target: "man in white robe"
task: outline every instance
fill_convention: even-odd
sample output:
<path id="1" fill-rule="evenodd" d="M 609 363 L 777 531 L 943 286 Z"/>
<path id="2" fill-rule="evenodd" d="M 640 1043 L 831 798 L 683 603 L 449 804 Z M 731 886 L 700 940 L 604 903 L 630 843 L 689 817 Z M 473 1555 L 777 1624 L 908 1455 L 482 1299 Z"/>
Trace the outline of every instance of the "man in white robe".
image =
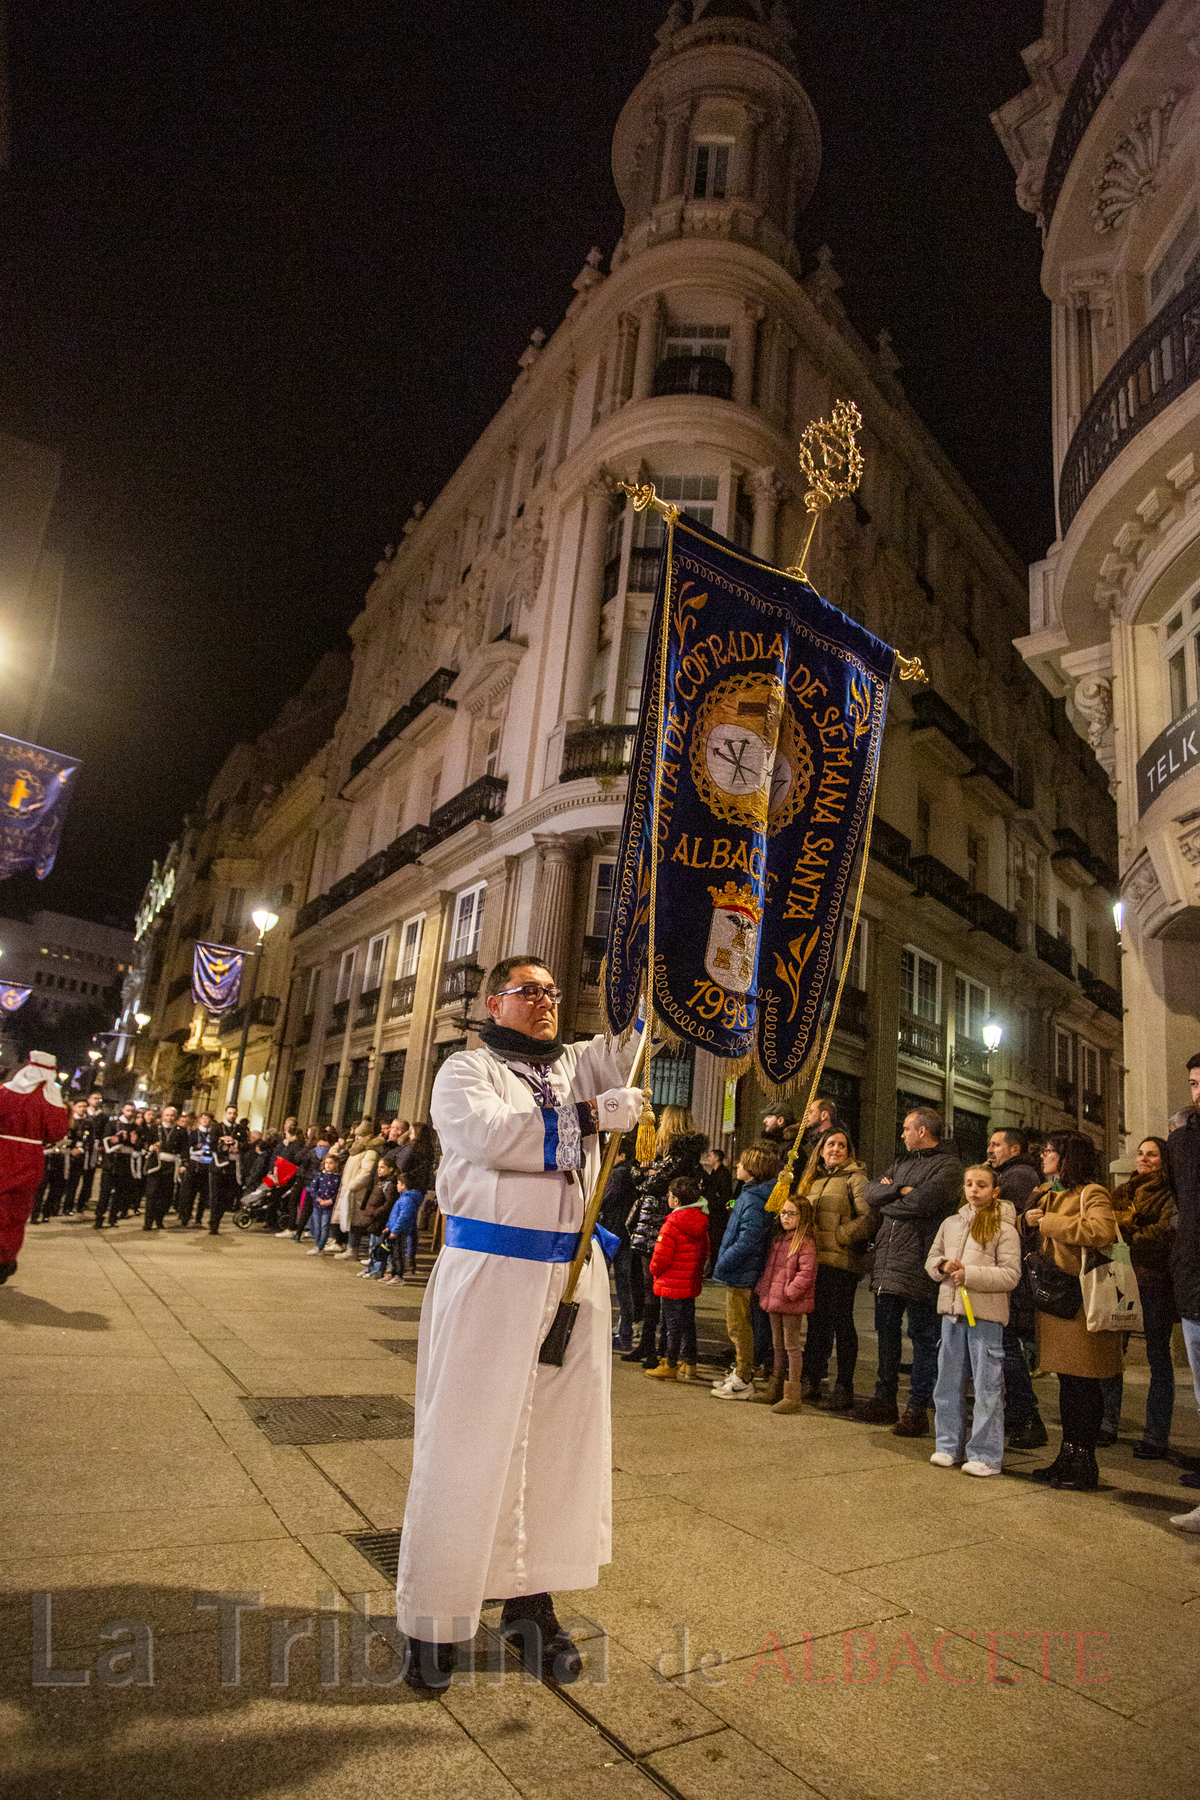
<path id="1" fill-rule="evenodd" d="M 539 1644 L 541 1665 L 560 1679 L 574 1679 L 582 1664 L 553 1614 L 552 1590 L 594 1587 L 611 1551 L 611 1306 L 605 1257 L 595 1248 L 576 1292 L 579 1310 L 562 1368 L 539 1364 L 538 1354 L 563 1292 L 587 1197 L 599 1171 L 599 1130 L 624 1132 L 638 1122 L 643 1094 L 626 1086 L 637 1043 L 618 1048 L 599 1038 L 565 1047 L 558 1040 L 557 988 L 545 966 L 528 955 L 499 962 L 489 976 L 483 1047 L 450 1056 L 434 1080 L 430 1115 L 443 1147 L 436 1188 L 447 1231 L 422 1304 L 416 1383 L 414 1461 L 403 1529 L 397 1583 L 398 1624 L 411 1641 L 407 1677 L 415 1687 L 438 1691 L 449 1683 L 454 1645 L 474 1637 L 485 1597 L 505 1598 L 503 1628 Z"/>

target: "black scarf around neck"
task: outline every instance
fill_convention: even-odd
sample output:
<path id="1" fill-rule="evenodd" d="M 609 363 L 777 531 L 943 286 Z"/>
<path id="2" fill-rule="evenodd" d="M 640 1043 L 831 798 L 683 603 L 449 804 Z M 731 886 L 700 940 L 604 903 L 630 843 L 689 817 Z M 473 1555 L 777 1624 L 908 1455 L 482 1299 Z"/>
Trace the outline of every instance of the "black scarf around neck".
<path id="1" fill-rule="evenodd" d="M 566 1047 L 561 1039 L 538 1040 L 514 1029 L 501 1026 L 494 1021 L 490 1021 L 480 1029 L 480 1036 L 485 1047 L 504 1060 L 524 1063 L 537 1067 L 552 1065 L 563 1055 Z"/>

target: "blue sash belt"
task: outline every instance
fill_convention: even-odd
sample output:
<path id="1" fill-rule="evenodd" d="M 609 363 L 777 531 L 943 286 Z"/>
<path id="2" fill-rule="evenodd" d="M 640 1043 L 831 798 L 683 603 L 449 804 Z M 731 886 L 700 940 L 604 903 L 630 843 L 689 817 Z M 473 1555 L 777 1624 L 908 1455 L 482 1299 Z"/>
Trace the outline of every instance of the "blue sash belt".
<path id="1" fill-rule="evenodd" d="M 572 1260 L 578 1240 L 578 1232 L 557 1232 L 502 1225 L 457 1215 L 446 1215 L 445 1242 L 447 1248 L 461 1248 L 483 1253 L 542 1263 L 566 1263 Z M 593 1234 L 607 1256 L 612 1259 L 619 1247 L 619 1239 L 612 1233 L 597 1224 Z"/>

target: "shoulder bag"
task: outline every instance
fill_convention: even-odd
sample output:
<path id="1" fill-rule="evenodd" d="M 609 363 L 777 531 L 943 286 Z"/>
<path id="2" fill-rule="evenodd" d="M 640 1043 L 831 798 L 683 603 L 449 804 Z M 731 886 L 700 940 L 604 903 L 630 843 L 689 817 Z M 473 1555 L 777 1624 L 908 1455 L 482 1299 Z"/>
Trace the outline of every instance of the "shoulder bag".
<path id="1" fill-rule="evenodd" d="M 1086 1316 L 1087 1329 L 1091 1332 L 1118 1331 L 1143 1331 L 1143 1317 L 1136 1275 L 1131 1263 L 1129 1251 L 1118 1228 L 1115 1243 L 1106 1251 L 1083 1247 L 1080 1285 Z"/>
<path id="2" fill-rule="evenodd" d="M 1083 1298 L 1080 1278 L 1060 1268 L 1052 1256 L 1039 1250 L 1028 1253 L 1025 1262 L 1034 1307 L 1039 1312 L 1063 1319 L 1074 1319 L 1083 1304 Z"/>

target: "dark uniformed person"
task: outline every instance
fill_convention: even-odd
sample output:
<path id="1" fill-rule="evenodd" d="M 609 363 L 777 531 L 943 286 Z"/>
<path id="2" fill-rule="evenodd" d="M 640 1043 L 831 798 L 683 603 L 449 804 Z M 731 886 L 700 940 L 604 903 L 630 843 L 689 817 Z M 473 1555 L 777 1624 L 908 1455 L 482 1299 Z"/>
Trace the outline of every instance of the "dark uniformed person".
<path id="1" fill-rule="evenodd" d="M 212 1120 L 209 1114 L 201 1113 L 188 1133 L 188 1160 L 182 1180 L 177 1204 L 181 1227 L 185 1229 L 192 1224 L 193 1205 L 196 1213 L 195 1224 L 200 1227 L 208 1200 L 208 1183 L 213 1161 L 209 1143 Z"/>
<path id="2" fill-rule="evenodd" d="M 144 1230 L 163 1229 L 166 1214 L 174 1198 L 182 1170 L 188 1161 L 189 1149 L 188 1133 L 179 1125 L 177 1108 L 168 1106 L 163 1109 L 160 1121 L 151 1128 L 145 1159 L 145 1211 Z"/>
<path id="3" fill-rule="evenodd" d="M 209 1176 L 209 1233 L 216 1236 L 225 1211 L 235 1206 L 239 1197 L 238 1158 L 247 1146 L 248 1136 L 239 1125 L 236 1105 L 228 1105 L 225 1110 L 223 1122 L 212 1126 L 209 1135 L 209 1147 L 213 1158 Z"/>

